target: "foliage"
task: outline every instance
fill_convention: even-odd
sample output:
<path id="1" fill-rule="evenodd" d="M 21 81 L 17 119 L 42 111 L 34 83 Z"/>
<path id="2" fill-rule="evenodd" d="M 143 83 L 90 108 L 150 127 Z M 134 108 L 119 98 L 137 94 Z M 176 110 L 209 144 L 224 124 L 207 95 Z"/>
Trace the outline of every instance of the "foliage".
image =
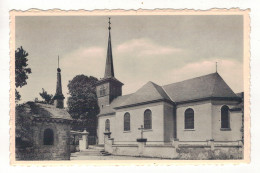
<path id="1" fill-rule="evenodd" d="M 69 82 L 68 86 L 70 97 L 69 95 L 67 103 L 68 109 L 68 111 L 71 115 L 73 119 L 76 119 L 81 120 L 79 125 L 74 127 L 76 128 L 83 127 L 88 127 L 92 126 L 92 128 L 96 128 L 96 116 L 99 112 L 99 110 L 95 88 L 95 84 L 98 80 L 97 78 L 90 76 L 90 77 L 83 75 L 77 75 L 70 81 Z"/>
<path id="2" fill-rule="evenodd" d="M 28 75 L 26 75 L 31 73 L 31 68 L 25 68 L 28 66 L 27 61 L 28 61 L 27 57 L 29 54 L 21 47 L 16 50 L 15 53 L 15 83 L 16 87 L 21 87 L 27 84 L 26 80 L 28 79 Z"/>
<path id="3" fill-rule="evenodd" d="M 16 102 L 20 101 L 21 97 L 20 93 L 15 89 L 15 100 Z"/>
<path id="4" fill-rule="evenodd" d="M 52 94 L 48 94 L 47 91 L 45 91 L 42 87 L 42 91 L 43 92 L 39 93 L 42 98 L 44 101 L 44 103 L 49 104 L 53 104 L 54 100 L 53 99 L 53 95 Z"/>
<path id="5" fill-rule="evenodd" d="M 32 140 L 33 142 L 32 135 L 33 130 L 31 129 L 32 125 L 32 121 L 31 117 L 33 116 L 27 112 L 25 104 L 21 104 L 23 105 L 16 105 L 15 126 L 15 131 L 16 143 L 16 147 L 22 147 L 24 148 L 32 146 Z"/>
<path id="6" fill-rule="evenodd" d="M 27 57 L 29 54 L 21 47 L 16 50 L 15 53 L 15 84 L 16 88 L 21 87 L 27 84 L 26 80 L 28 79 L 28 74 L 32 73 L 31 72 L 31 68 L 27 68 L 28 64 L 27 63 L 28 60 Z M 17 90 L 15 92 L 15 99 L 17 103 L 21 98 L 21 96 Z"/>

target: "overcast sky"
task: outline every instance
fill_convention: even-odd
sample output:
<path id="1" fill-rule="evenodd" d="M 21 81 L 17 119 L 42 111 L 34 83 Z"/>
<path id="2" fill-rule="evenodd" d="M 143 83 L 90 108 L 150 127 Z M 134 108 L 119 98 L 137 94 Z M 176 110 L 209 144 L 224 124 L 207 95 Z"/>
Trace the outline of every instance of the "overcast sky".
<path id="1" fill-rule="evenodd" d="M 112 42 L 115 77 L 126 85 L 123 86 L 123 94 L 128 94 L 134 92 L 147 82 L 152 81 L 159 85 L 164 85 L 215 72 L 215 62 L 218 61 L 218 72 L 232 89 L 235 93 L 243 91 L 243 16 L 113 16 L 111 19 L 111 26 Z M 67 90 L 68 81 L 78 74 L 90 75 L 99 78 L 104 77 L 108 32 L 108 16 L 54 17 L 16 17 L 16 48 L 22 46 L 29 53 L 28 60 L 29 66 L 32 70 L 26 85 L 18 89 L 22 97 L 21 102 L 32 100 L 37 97 L 40 99 L 39 92 L 44 88 L 48 93 L 55 94 L 56 84 L 57 60 L 58 54 L 60 57 L 60 63 L 62 78 L 63 93 L 67 98 L 68 88 Z"/>

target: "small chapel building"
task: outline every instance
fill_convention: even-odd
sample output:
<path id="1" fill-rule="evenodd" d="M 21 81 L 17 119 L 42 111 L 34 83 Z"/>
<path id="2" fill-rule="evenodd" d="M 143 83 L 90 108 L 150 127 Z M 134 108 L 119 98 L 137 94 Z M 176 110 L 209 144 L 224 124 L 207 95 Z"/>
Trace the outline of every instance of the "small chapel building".
<path id="1" fill-rule="evenodd" d="M 185 143 L 212 141 L 227 142 L 242 141 L 242 135 L 241 131 L 242 125 L 242 111 L 241 104 L 242 100 L 241 95 L 234 93 L 218 72 L 162 86 L 150 81 L 135 92 L 127 95 L 122 95 L 122 89 L 123 83 L 115 78 L 113 63 L 110 27 L 109 21 L 109 30 L 107 54 L 106 61 L 104 78 L 98 81 L 96 85 L 96 92 L 98 99 L 98 104 L 101 112 L 97 115 L 98 119 L 97 135 L 98 133 L 98 144 L 103 146 L 106 133 L 109 132 L 109 136 L 114 139 L 114 143 L 119 144 L 136 144 L 139 137 L 140 139 L 140 132 L 139 128 L 143 126 L 143 138 L 147 138 L 147 144 L 165 144 L 175 140 Z"/>
<path id="2" fill-rule="evenodd" d="M 21 117 L 23 122 L 27 116 L 32 122 L 27 128 L 26 135 L 30 137 L 28 143 L 32 144 L 29 146 L 23 146 L 19 145 L 23 139 L 23 134 L 19 134 L 20 129 L 23 124 L 16 124 L 16 160 L 70 160 L 70 138 L 71 124 L 73 121 L 70 115 L 64 108 L 64 96 L 62 92 L 61 73 L 61 69 L 57 67 L 57 79 L 56 92 L 54 98 L 54 105 L 52 105 L 36 102 L 28 102 L 16 107 L 16 118 Z"/>

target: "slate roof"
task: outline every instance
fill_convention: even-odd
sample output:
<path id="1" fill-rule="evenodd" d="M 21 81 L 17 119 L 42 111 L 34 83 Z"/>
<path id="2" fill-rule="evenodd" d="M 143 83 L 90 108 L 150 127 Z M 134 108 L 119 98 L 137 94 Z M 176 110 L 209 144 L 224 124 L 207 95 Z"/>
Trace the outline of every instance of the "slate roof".
<path id="1" fill-rule="evenodd" d="M 25 109 L 24 108 L 24 112 L 25 112 L 35 118 L 48 118 L 57 119 L 72 120 L 72 119 L 69 113 L 64 109 L 59 109 L 52 105 L 45 104 L 32 102 L 28 102 L 23 105 Z"/>
<path id="2" fill-rule="evenodd" d="M 175 83 L 170 84 L 162 86 L 160 86 L 152 82 L 148 82 L 142 87 L 134 93 L 127 95 L 117 97 L 110 105 L 104 107 L 101 111 L 99 115 L 111 114 L 115 113 L 114 108 L 126 107 L 131 105 L 133 106 L 137 104 L 160 100 L 168 101 L 177 103 L 202 99 L 209 98 L 237 99 L 240 99 L 240 97 L 234 93 L 230 87 L 226 83 L 218 73 L 213 73 L 206 75 L 202 76 Z"/>
<path id="3" fill-rule="evenodd" d="M 193 100 L 205 98 L 226 98 L 239 99 L 239 98 L 226 83 L 218 73 L 214 73 L 199 77 L 198 77 L 180 82 L 174 83 L 167 85 L 163 86 L 164 89 L 169 96 L 172 100 L 174 102 L 180 102 Z"/>
<path id="4" fill-rule="evenodd" d="M 115 113 L 114 107 L 115 107 L 126 100 L 126 99 L 132 95 L 133 94 L 128 94 L 130 95 L 126 95 L 120 96 L 113 100 L 110 105 L 104 105 L 104 107 L 102 108 L 100 108 L 100 112 L 99 115 L 104 115 L 111 114 Z"/>
<path id="5" fill-rule="evenodd" d="M 143 103 L 151 101 L 160 100 L 171 101 L 171 100 L 167 94 L 165 92 L 162 87 L 152 82 L 148 82 L 142 87 L 122 102 L 118 105 L 115 107 L 121 107 L 129 105 L 134 105 L 139 103 Z"/>

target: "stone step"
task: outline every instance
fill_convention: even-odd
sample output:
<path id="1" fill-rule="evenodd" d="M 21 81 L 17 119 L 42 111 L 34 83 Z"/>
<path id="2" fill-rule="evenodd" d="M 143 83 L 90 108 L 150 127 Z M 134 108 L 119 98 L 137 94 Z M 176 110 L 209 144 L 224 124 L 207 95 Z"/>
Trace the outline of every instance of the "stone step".
<path id="1" fill-rule="evenodd" d="M 73 153 L 71 153 L 71 157 L 84 156 L 110 156 L 111 154 L 103 150 L 86 150 L 88 151 L 84 151 Z"/>

